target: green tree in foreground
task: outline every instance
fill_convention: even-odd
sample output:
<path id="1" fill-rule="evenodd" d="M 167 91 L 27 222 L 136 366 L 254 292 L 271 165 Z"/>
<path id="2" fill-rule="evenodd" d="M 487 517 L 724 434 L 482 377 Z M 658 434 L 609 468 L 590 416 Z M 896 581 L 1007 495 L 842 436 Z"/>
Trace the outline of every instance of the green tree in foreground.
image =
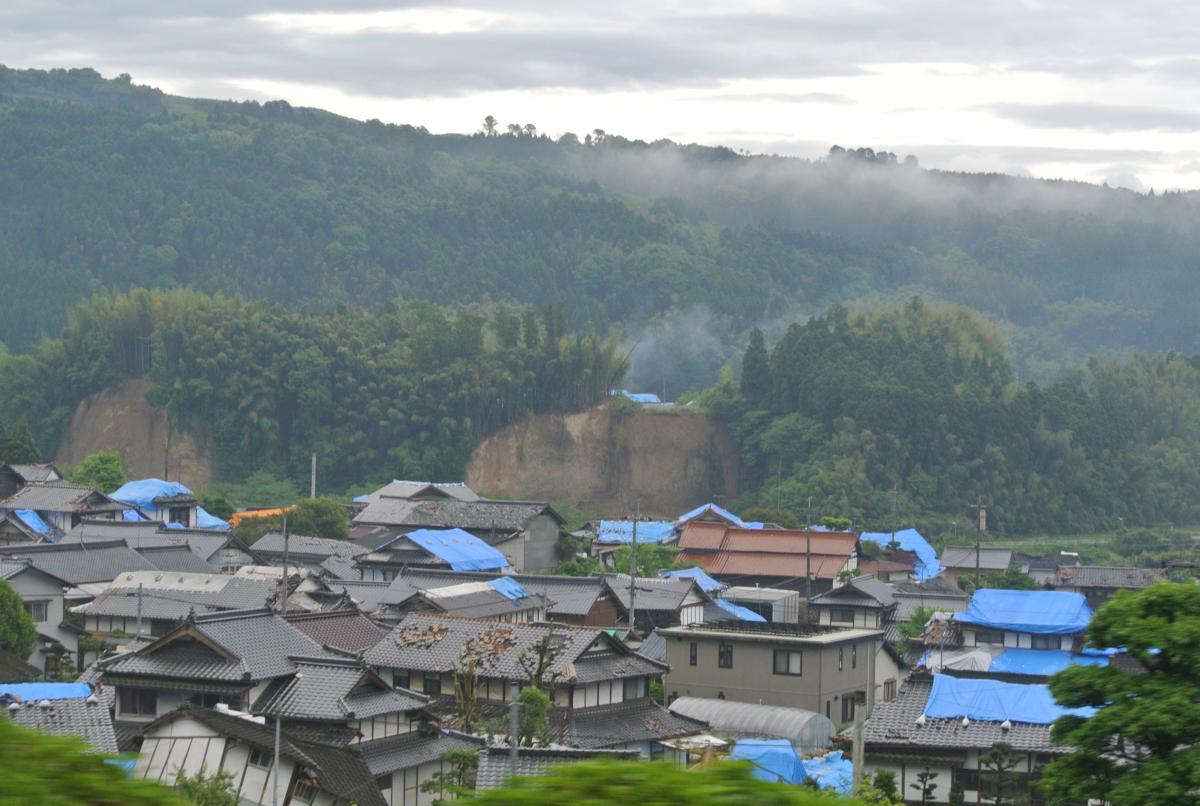
<path id="1" fill-rule="evenodd" d="M 21 598 L 8 582 L 0 580 L 0 647 L 23 659 L 29 657 L 35 648 L 37 637 L 37 629 L 30 615 L 24 608 Z"/>
<path id="2" fill-rule="evenodd" d="M 0 445 L 0 461 L 17 464 L 36 464 L 42 461 L 41 453 L 35 441 L 26 418 L 22 417 L 8 429 Z"/>
<path id="3" fill-rule="evenodd" d="M 0 768 L 5 772 L 0 777 L 0 803 L 17 805 L 62 806 L 182 806 L 186 803 L 170 790 L 153 783 L 127 778 L 120 768 L 105 763 L 102 757 L 92 752 L 78 738 L 47 735 L 24 728 L 5 718 L 0 720 Z"/>
<path id="4" fill-rule="evenodd" d="M 1194 802 L 1200 783 L 1200 585 L 1159 584 L 1136 592 L 1122 591 L 1098 611 L 1088 627 L 1088 644 L 1097 647 L 1121 646 L 1145 671 L 1134 671 L 1113 665 L 1098 667 L 1072 667 L 1052 677 L 1049 685 L 1058 702 L 1067 707 L 1091 706 L 1100 709 L 1088 719 L 1066 715 L 1056 722 L 1051 735 L 1056 742 L 1076 749 L 1045 767 L 1041 788 L 1054 799 L 1106 799 L 1115 804 L 1159 806 Z"/>
<path id="5" fill-rule="evenodd" d="M 181 794 L 194 806 L 238 806 L 238 797 L 233 785 L 233 774 L 224 770 L 208 776 L 202 767 L 194 776 L 187 776 L 181 768 L 178 772 L 174 784 L 175 790 Z"/>
<path id="6" fill-rule="evenodd" d="M 88 455 L 74 470 L 70 475 L 71 483 L 91 487 L 105 493 L 111 493 L 126 483 L 127 477 L 125 465 L 119 453 L 107 449 Z"/>
<path id="7" fill-rule="evenodd" d="M 934 801 L 936 797 L 936 791 L 938 787 L 936 780 L 939 774 L 933 771 L 928 767 L 924 767 L 916 776 L 916 782 L 909 785 L 909 788 L 917 791 L 921 804 L 929 803 Z"/>
<path id="8" fill-rule="evenodd" d="M 639 543 L 636 550 L 636 576 L 655 577 L 662 571 L 679 569 L 691 566 L 677 561 L 678 549 L 660 544 Z M 613 554 L 613 570 L 619 573 L 629 574 L 630 566 L 630 554 L 632 550 L 630 546 L 620 546 Z"/>
<path id="9" fill-rule="evenodd" d="M 481 804 L 511 804 L 515 806 L 559 806 L 566 803 L 586 804 L 590 806 L 624 806 L 629 803 L 644 806 L 693 806 L 698 803 L 710 806 L 814 806 L 835 802 L 843 806 L 862 806 L 862 800 L 840 798 L 836 801 L 806 788 L 754 780 L 749 763 L 721 762 L 700 770 L 683 770 L 669 763 L 652 763 L 632 761 L 593 760 L 554 767 L 544 776 L 514 779 L 503 789 L 484 792 L 475 799 Z"/>
<path id="10" fill-rule="evenodd" d="M 520 744 L 525 747 L 544 746 L 549 743 L 549 714 L 551 703 L 549 696 L 539 688 L 528 686 L 522 688 L 518 695 L 519 708 L 518 727 Z"/>
<path id="11" fill-rule="evenodd" d="M 433 774 L 430 779 L 420 784 L 421 793 L 436 793 L 439 797 L 434 799 L 434 804 L 448 803 L 460 798 L 470 797 L 474 793 L 475 780 L 479 762 L 479 751 L 466 749 L 452 749 L 441 754 L 442 770 Z"/>

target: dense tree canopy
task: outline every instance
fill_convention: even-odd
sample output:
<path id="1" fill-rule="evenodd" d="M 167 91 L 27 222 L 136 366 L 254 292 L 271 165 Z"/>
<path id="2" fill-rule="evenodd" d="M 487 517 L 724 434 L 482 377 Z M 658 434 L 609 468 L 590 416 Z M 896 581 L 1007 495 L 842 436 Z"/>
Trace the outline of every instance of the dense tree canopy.
<path id="1" fill-rule="evenodd" d="M 22 659 L 27 658 L 35 649 L 38 635 L 36 626 L 29 613 L 25 610 L 20 596 L 7 581 L 0 580 L 0 647 Z"/>
<path id="2" fill-rule="evenodd" d="M 87 456 L 70 474 L 71 483 L 90 486 L 105 493 L 111 493 L 126 483 L 126 470 L 119 452 L 108 450 L 102 450 Z"/>
<path id="3" fill-rule="evenodd" d="M 892 519 L 933 521 L 941 527 L 969 518 L 968 504 L 979 499 L 989 504 L 989 530 L 1003 532 L 1110 530 L 1119 524 L 1200 523 L 1200 374 L 1195 363 L 1173 354 L 1151 356 L 1136 354 L 1123 361 L 1098 359 L 1046 386 L 1017 383 L 999 335 L 979 317 L 961 309 L 912 301 L 906 306 L 856 315 L 839 308 L 789 329 L 770 351 L 770 392 L 756 404 L 729 385 L 715 387 L 701 398 L 711 410 L 729 419 L 740 440 L 752 490 L 743 504 L 783 507 L 801 513 L 834 513 L 853 517 L 859 526 L 893 527 Z"/>
<path id="4" fill-rule="evenodd" d="M 1042 789 L 1055 798 L 1106 800 L 1117 805 L 1166 806 L 1194 802 L 1200 789 L 1200 586 L 1193 584 L 1160 584 L 1138 591 L 1122 591 L 1098 611 L 1088 627 L 1088 643 L 1095 647 L 1122 647 L 1141 668 L 1112 665 L 1100 667 L 1072 667 L 1051 678 L 1050 687 L 1059 703 L 1071 707 L 1095 706 L 1098 712 L 1089 718 L 1063 717 L 1053 726 L 1054 739 L 1076 750 L 1048 765 L 1042 778 Z"/>

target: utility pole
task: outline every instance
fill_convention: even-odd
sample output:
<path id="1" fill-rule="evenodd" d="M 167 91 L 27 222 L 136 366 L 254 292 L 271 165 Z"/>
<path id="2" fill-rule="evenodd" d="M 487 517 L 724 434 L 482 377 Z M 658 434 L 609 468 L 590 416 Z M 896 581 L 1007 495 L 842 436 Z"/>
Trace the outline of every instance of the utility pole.
<path id="1" fill-rule="evenodd" d="M 633 522 L 630 558 L 630 593 L 629 624 L 630 632 L 634 632 L 636 628 L 636 606 L 635 602 L 636 592 L 636 574 L 637 528 L 640 517 L 640 498 L 637 498 L 635 506 L 635 514 Z"/>
<path id="2" fill-rule="evenodd" d="M 863 780 L 864 770 L 864 746 L 863 713 L 865 702 L 864 692 L 857 691 L 849 695 L 854 698 L 853 705 L 852 788 L 856 790 Z"/>
<path id="3" fill-rule="evenodd" d="M 510 765 L 510 774 L 516 776 L 518 771 L 519 757 L 518 745 L 519 741 L 518 700 L 519 689 L 517 684 L 514 680 L 510 685 L 509 721 L 510 741 L 509 759 Z"/>
<path id="4" fill-rule="evenodd" d="M 979 498 L 977 505 L 976 534 L 976 553 L 975 586 L 977 591 L 980 584 L 980 571 L 981 537 L 982 531 L 986 530 L 986 507 Z"/>
<path id="5" fill-rule="evenodd" d="M 315 499 L 316 497 L 317 473 L 317 456 L 316 452 L 312 452 L 311 457 L 310 484 L 310 498 Z"/>
<path id="6" fill-rule="evenodd" d="M 143 583 L 139 582 L 138 586 L 137 601 L 136 637 L 140 638 L 143 630 Z"/>
<path id="7" fill-rule="evenodd" d="M 278 806 L 279 801 L 278 794 L 278 782 L 280 759 L 281 719 L 276 715 L 275 722 L 273 762 L 272 771 L 272 806 Z"/>
<path id="8" fill-rule="evenodd" d="M 283 564 L 279 597 L 279 611 L 281 615 L 285 615 L 287 611 L 288 581 L 288 560 L 289 538 L 286 511 L 283 515 L 283 537 L 284 541 Z"/>
<path id="9" fill-rule="evenodd" d="M 896 541 L 897 521 L 897 503 L 899 487 L 899 483 L 896 482 L 892 491 L 892 511 L 891 516 L 892 525 L 890 545 L 894 545 Z"/>

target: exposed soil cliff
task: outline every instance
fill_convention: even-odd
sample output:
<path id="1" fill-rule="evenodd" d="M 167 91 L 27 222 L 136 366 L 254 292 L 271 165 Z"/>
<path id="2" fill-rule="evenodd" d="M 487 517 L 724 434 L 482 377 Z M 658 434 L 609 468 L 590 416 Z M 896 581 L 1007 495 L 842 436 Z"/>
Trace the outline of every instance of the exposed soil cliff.
<path id="1" fill-rule="evenodd" d="M 726 502 L 738 494 L 740 464 L 736 444 L 723 424 L 702 413 L 645 410 L 619 414 L 607 403 L 577 414 L 532 416 L 485 439 L 475 450 L 467 468 L 467 484 L 483 493 L 523 499 L 568 501 L 611 517 L 629 513 L 640 496 L 643 515 L 672 517 L 718 496 Z"/>
<path id="2" fill-rule="evenodd" d="M 86 398 L 78 404 L 59 443 L 54 461 L 64 470 L 77 464 L 89 454 L 99 450 L 115 450 L 123 457 L 130 478 L 162 477 L 168 472 L 170 480 L 180 481 L 193 489 L 205 489 L 212 481 L 212 462 L 202 438 L 192 430 L 169 427 L 165 411 L 148 403 L 145 396 L 151 385 L 143 379 L 126 379 Z"/>

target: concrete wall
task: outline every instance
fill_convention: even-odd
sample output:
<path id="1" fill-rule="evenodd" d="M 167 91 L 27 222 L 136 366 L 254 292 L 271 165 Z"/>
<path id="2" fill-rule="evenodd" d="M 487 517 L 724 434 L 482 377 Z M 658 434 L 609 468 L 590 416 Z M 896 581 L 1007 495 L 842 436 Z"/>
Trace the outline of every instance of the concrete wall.
<path id="1" fill-rule="evenodd" d="M 531 520 L 521 538 L 523 545 L 523 566 L 516 569 L 525 573 L 551 572 L 558 564 L 559 527 L 557 521 L 548 515 L 542 514 Z"/>
<path id="2" fill-rule="evenodd" d="M 800 708 L 825 714 L 836 724 L 842 723 L 842 700 L 856 691 L 874 692 L 875 641 L 863 639 L 821 646 L 740 640 L 733 641 L 733 668 L 721 668 L 718 663 L 719 645 L 724 638 L 697 636 L 667 636 L 667 661 L 671 667 L 665 681 L 665 690 L 669 696 L 723 697 L 729 700 Z M 774 648 L 802 651 L 802 675 L 774 674 Z M 697 642 L 697 665 L 689 664 L 689 645 L 693 641 Z M 842 669 L 838 668 L 839 649 L 842 654 Z M 874 697 L 868 696 L 868 714 Z"/>
<path id="3" fill-rule="evenodd" d="M 815 608 L 817 612 L 817 623 L 823 625 L 834 625 L 844 627 L 855 627 L 873 629 L 879 629 L 882 612 L 881 609 L 848 606 L 830 605 L 820 605 Z M 850 610 L 853 619 L 849 622 L 841 620 L 834 622 L 832 618 L 834 610 Z"/>
<path id="4" fill-rule="evenodd" d="M 1040 649 L 1047 649 L 1071 651 L 1074 647 L 1076 636 L 1070 635 L 1037 635 L 1039 642 L 1045 640 L 1047 644 L 1036 648 Z M 1034 634 L 1009 631 L 1003 631 L 1003 646 L 1014 648 L 1033 648 Z M 983 642 L 978 639 L 977 632 L 1001 632 L 969 627 L 964 625 L 962 629 L 964 646 L 996 646 L 996 644 Z"/>

